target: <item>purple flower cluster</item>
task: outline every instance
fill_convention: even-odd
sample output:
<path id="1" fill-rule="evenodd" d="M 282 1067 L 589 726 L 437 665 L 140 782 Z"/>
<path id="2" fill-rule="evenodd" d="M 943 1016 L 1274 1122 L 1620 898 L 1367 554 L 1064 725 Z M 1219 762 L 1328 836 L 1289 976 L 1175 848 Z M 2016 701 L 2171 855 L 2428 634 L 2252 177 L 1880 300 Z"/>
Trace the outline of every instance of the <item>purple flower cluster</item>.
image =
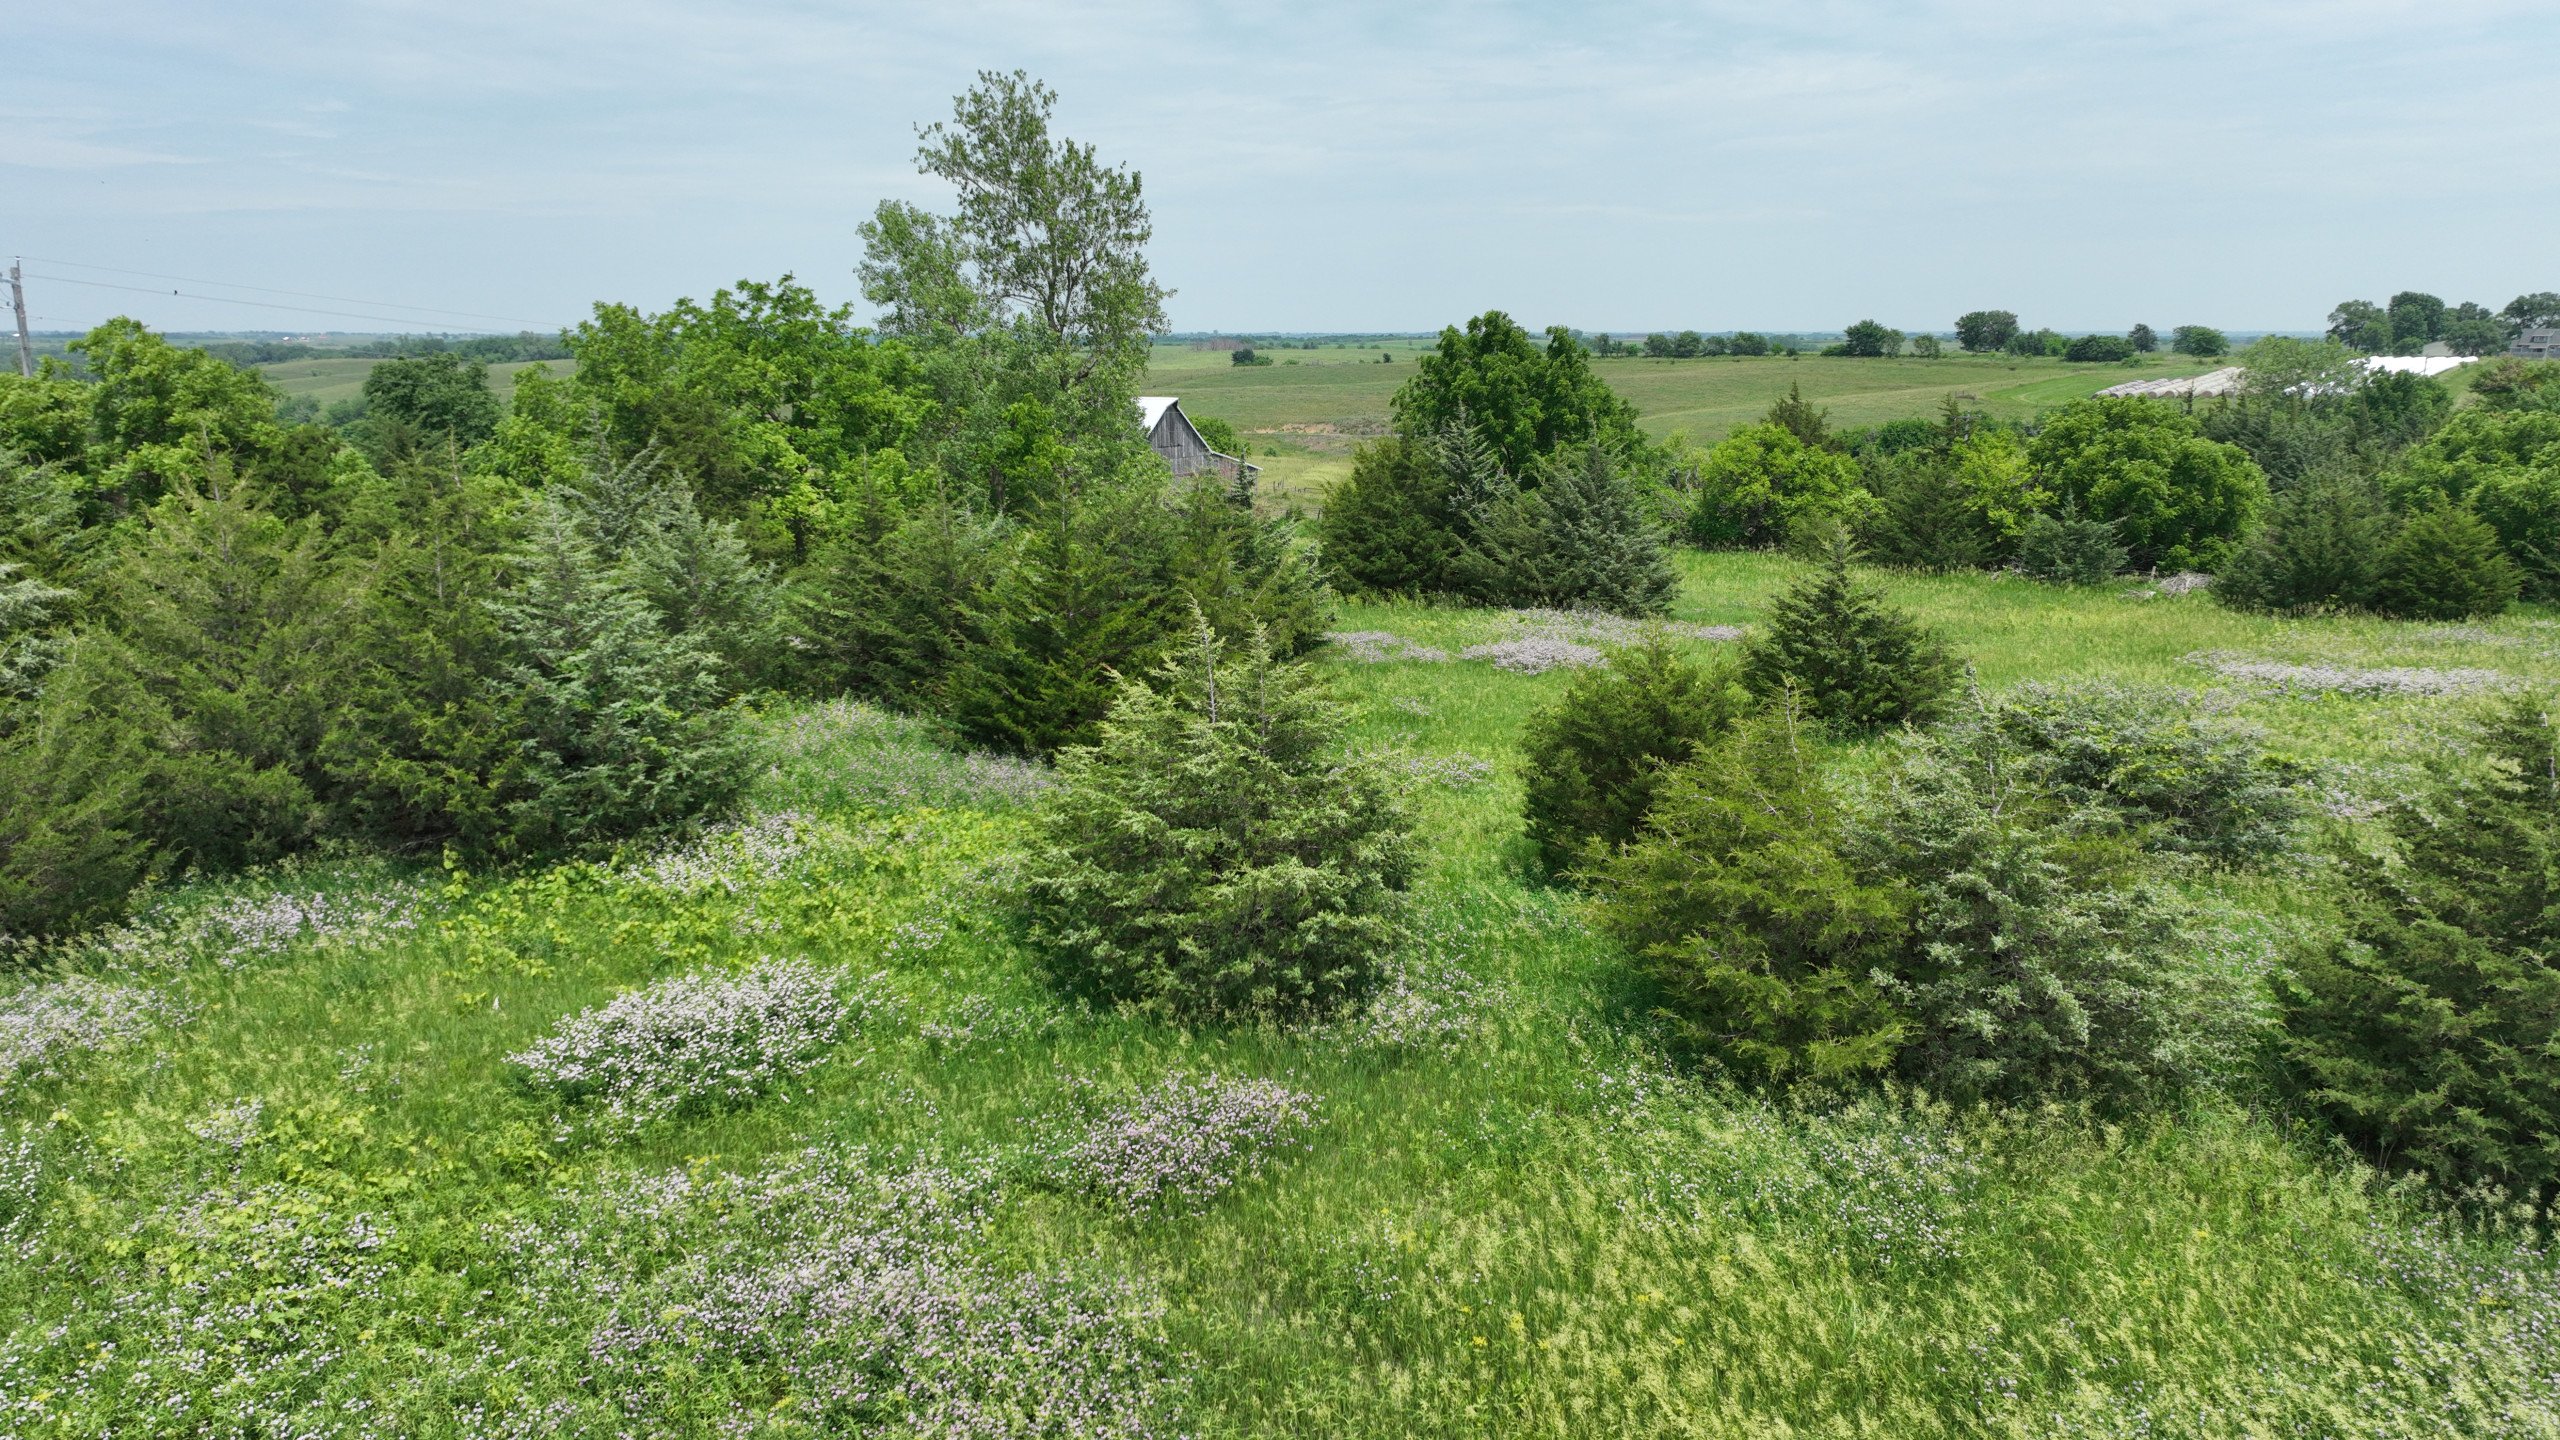
<path id="1" fill-rule="evenodd" d="M 2501 672 L 2481 668 L 2357 667 L 2329 664 L 2281 662 L 2212 651 L 2188 655 L 2186 661 L 2248 686 L 2291 697 L 2334 694 L 2358 698 L 2446 696 L 2502 687 L 2512 682 Z"/>
<path id="2" fill-rule="evenodd" d="M 896 810 L 921 806 L 1008 807 L 1027 803 L 1052 785 L 1050 772 L 1039 763 L 987 752 L 955 753 L 929 722 L 895 714 L 861 702 L 841 700 L 794 708 L 762 728 L 761 743 L 770 761 L 766 786 L 788 792 L 820 811 L 852 805 Z"/>
<path id="3" fill-rule="evenodd" d="M 149 990 L 80 975 L 22 988 L 0 1000 L 0 1095 L 19 1080 L 59 1075 L 72 1057 L 133 1042 L 177 1016 L 172 1004 Z"/>
<path id="4" fill-rule="evenodd" d="M 787 1394 L 794 1423 L 826 1431 L 883 1429 L 946 1440 L 1043 1436 L 1142 1437 L 1173 1433 L 1180 1388 L 1156 1298 L 1136 1286 L 1056 1274 L 1005 1274 L 970 1256 L 968 1244 L 982 1236 L 993 1189 L 985 1174 L 931 1168 L 876 1170 L 862 1153 L 811 1152 L 759 1174 L 622 1176 L 570 1200 L 570 1221 L 525 1225 L 505 1238 L 531 1270 L 534 1291 L 584 1333 L 595 1382 L 636 1422 L 663 1413 L 671 1361 L 691 1375 L 758 1377 L 735 1391 Z M 748 1411 L 729 1418 L 744 1428 L 760 1417 Z"/>
<path id="5" fill-rule="evenodd" d="M 821 1065 L 845 1036 L 884 1004 L 873 983 L 849 992 L 836 975 L 804 961 L 767 959 L 739 975 L 698 972 L 662 980 L 567 1019 L 537 1043 L 508 1057 L 533 1084 L 592 1107 L 595 1118 L 609 1129 L 629 1129 L 699 1106 L 742 1103 Z"/>
<path id="6" fill-rule="evenodd" d="M 1537 674 L 1559 668 L 1583 668 L 1606 665 L 1606 657 L 1599 648 L 1570 640 L 1548 636 L 1534 636 L 1467 647 L 1462 653 L 1462 658 L 1488 661 L 1503 670 L 1526 674 Z"/>
<path id="7" fill-rule="evenodd" d="M 1504 987 L 1481 981 L 1451 959 L 1426 953 L 1397 955 L 1382 966 L 1378 987 L 1359 1007 L 1325 1024 L 1318 1033 L 1345 1047 L 1358 1050 L 1457 1050 L 1482 1036 L 1491 1014 L 1508 1002 Z"/>
<path id="8" fill-rule="evenodd" d="M 1284 1151 L 1308 1149 L 1306 1137 L 1317 1123 L 1317 1098 L 1266 1080 L 1228 1080 L 1213 1075 L 1199 1080 L 1177 1075 L 1099 1113 L 1078 1138 L 1053 1156 L 1053 1173 L 1058 1182 L 1130 1214 L 1198 1209 L 1233 1187 L 1260 1174 Z"/>
<path id="9" fill-rule="evenodd" d="M 1412 641 L 1393 632 L 1381 630 L 1327 632 L 1326 638 L 1355 663 L 1372 664 L 1398 662 L 1439 663 L 1450 658 L 1445 650 Z"/>
<path id="10" fill-rule="evenodd" d="M 662 851 L 625 868 L 620 879 L 688 898 L 720 893 L 736 894 L 768 885 L 784 876 L 810 849 L 810 825 L 797 813 L 786 811 L 712 829 L 691 842 Z"/>

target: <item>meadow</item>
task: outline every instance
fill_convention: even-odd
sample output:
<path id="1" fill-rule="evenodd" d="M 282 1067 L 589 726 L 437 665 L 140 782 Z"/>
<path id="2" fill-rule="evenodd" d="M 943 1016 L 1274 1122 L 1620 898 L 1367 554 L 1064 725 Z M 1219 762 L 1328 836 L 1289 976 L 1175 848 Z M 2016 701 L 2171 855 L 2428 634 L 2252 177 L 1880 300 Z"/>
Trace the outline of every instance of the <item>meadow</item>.
<path id="1" fill-rule="evenodd" d="M 373 358 L 311 358 L 271 363 L 256 367 L 286 399 L 308 398 L 323 407 L 360 397 L 365 378 L 380 361 Z M 502 407 L 510 405 L 519 376 L 535 365 L 547 366 L 550 374 L 564 377 L 574 370 L 575 361 L 565 360 L 499 362 L 488 366 L 489 387 Z"/>
<path id="2" fill-rule="evenodd" d="M 2449 1214 L 2255 1103 L 2247 1079 L 2183 1112 L 2122 1121 L 2061 1109 L 1954 1112 L 1916 1094 L 1802 1105 L 1709 1086 L 1671 1057 L 1575 898 L 1530 874 L 1519 833 L 1518 730 L 1568 675 L 1519 673 L 1464 652 L 1522 637 L 1605 645 L 1627 624 L 1548 613 L 1348 603 L 1317 662 L 1355 712 L 1355 736 L 1406 774 L 1429 857 L 1387 988 L 1363 1010 L 1310 1028 L 1189 1028 L 1064 1002 L 1045 985 L 1005 918 L 1039 767 L 950 749 L 927 725 L 848 703 L 777 704 L 759 723 L 764 768 L 748 815 L 679 848 L 513 874 L 340 860 L 160 891 L 131 923 L 63 950 L 0 1009 L 0 1432 L 458 1435 L 1143 1434 L 1225 1436 L 2391 1436 L 2560 1434 L 2560 1276 L 2527 1227 Z M 2400 784 L 2487 679 L 2560 681 L 2560 621 L 2537 609 L 2467 626 L 2254 618 L 2131 582 L 2079 593 L 1967 575 L 1880 579 L 1956 642 L 1985 689 L 2068 679 L 2198 689 L 2318 768 L 2326 804 L 2343 815 Z M 836 1035 L 720 1103 L 621 1122 L 518 1062 L 572 1017 L 668 976 L 760 974 L 793 961 L 837 989 Z M 1780 556 L 1685 554 L 1674 643 L 1710 656 L 1797 571 Z M 2231 964 L 2277 964 L 2303 888 L 2282 875 L 2197 884 L 2228 905 Z"/>

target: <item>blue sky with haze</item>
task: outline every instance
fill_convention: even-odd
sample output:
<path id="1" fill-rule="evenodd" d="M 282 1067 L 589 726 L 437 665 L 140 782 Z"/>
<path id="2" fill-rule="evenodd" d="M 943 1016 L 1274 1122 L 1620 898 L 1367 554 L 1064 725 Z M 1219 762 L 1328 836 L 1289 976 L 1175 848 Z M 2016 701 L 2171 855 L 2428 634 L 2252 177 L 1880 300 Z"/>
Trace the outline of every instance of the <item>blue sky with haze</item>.
<path id="1" fill-rule="evenodd" d="M 528 4 L 91 0 L 18 9 L 0 118 L 0 246 L 39 274 L 166 287 L 61 261 L 484 314 L 430 328 L 556 327 L 603 298 L 656 307 L 739 278 L 793 272 L 832 298 L 855 299 L 856 225 L 881 198 L 941 199 L 911 168 L 914 123 L 941 116 L 978 68 L 1025 68 L 1060 90 L 1059 129 L 1142 171 L 1158 227 L 1152 256 L 1179 329 L 1424 330 L 1496 305 L 1530 322 L 1616 328 L 1831 329 L 1866 315 L 1918 330 L 1986 305 L 2066 330 L 2204 322 L 2236 329 L 2317 328 L 2334 301 L 2412 288 L 2490 304 L 2560 284 L 2560 119 L 2547 91 L 2560 59 L 2560 5 L 2499 0 L 1515 5 L 1395 4 L 735 4 L 712 0 L 529 0 Z M 168 328 L 384 330 L 384 324 L 43 282 L 29 282 L 38 329 L 80 328 L 119 310 Z M 361 305 L 267 295 L 273 302 L 377 314 Z"/>

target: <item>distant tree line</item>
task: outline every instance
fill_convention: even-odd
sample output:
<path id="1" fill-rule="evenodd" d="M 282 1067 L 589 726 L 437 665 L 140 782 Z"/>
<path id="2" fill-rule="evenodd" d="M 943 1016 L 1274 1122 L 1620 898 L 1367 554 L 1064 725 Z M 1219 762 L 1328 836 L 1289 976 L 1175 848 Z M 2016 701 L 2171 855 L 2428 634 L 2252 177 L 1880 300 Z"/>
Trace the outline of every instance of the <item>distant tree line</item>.
<path id="1" fill-rule="evenodd" d="M 2517 296 L 2496 313 L 2472 301 L 2449 306 L 2435 295 L 2412 291 L 2396 293 L 2382 304 L 2361 300 L 2344 300 L 2328 315 L 2328 337 L 2365 354 L 2415 355 L 2431 343 L 2443 343 L 2454 355 L 2485 356 L 2505 351 L 2524 330 L 2560 326 L 2560 292 L 2536 292 Z"/>

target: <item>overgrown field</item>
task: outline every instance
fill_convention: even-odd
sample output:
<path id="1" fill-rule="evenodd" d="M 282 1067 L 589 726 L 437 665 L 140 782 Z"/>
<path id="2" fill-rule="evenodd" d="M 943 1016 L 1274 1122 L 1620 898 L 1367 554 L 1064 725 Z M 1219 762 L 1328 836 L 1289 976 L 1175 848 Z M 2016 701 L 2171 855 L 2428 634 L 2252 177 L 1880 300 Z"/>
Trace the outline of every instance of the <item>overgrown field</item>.
<path id="1" fill-rule="evenodd" d="M 2122 381 L 2198 373 L 2211 366 L 2182 356 L 2152 355 L 2140 369 L 2016 357 L 1950 355 L 1937 360 L 1806 357 L 1717 357 L 1685 360 L 1629 359 L 1593 360 L 1593 371 L 1636 407 L 1644 430 L 1658 438 L 1680 430 L 1702 445 L 1757 419 L 1794 383 L 1807 399 L 1830 410 L 1834 426 L 1851 427 L 1933 413 L 1950 393 L 1962 397 L 1967 408 L 1999 419 L 2022 420 Z M 1331 482 L 1348 473 L 1350 450 L 1357 441 L 1388 430 L 1390 396 L 1412 373 L 1413 354 L 1398 352 L 1394 363 L 1376 364 L 1377 352 L 1297 352 L 1303 363 L 1245 367 L 1199 363 L 1198 353 L 1160 350 L 1145 384 L 1152 390 L 1181 395 L 1186 411 L 1234 423 L 1263 467 L 1265 491 L 1313 507 Z"/>
<path id="2" fill-rule="evenodd" d="M 1430 856 L 1392 984 L 1368 1009 L 1309 1030 L 1186 1028 L 1062 1004 L 1039 980 L 1004 919 L 1039 768 L 942 749 L 920 725 L 841 703 L 777 709 L 763 723 L 766 767 L 748 818 L 680 849 L 509 876 L 330 863 L 169 890 L 0 1004 L 0 1434 L 1007 1435 L 2399 1436 L 2560 1434 L 2560 1274 L 2524 1233 L 2478 1216 L 2458 1223 L 2271 1115 L 2231 1100 L 2123 1126 L 2062 1110 L 1954 1113 L 1912 1095 L 1811 1110 L 1703 1087 L 1667 1061 L 1576 901 L 1523 875 L 1515 735 L 1566 678 L 1501 666 L 1623 638 L 1626 622 L 1400 605 L 1348 605 L 1322 664 L 1411 780 Z M 2320 767 L 2333 810 L 2391 791 L 2479 684 L 2560 677 L 2560 622 L 2534 611 L 2467 626 L 2257 619 L 2132 584 L 2082 593 L 1969 576 L 1887 582 L 1897 598 L 1949 632 L 1986 688 L 2076 676 L 2205 689 Z M 1769 555 L 1688 555 L 1675 621 L 1691 650 L 1756 619 L 1795 564 Z M 2274 964 L 2298 890 L 2281 876 L 2240 881 L 2231 963 Z"/>
<path id="3" fill-rule="evenodd" d="M 369 358 L 313 358 L 264 364 L 256 368 L 288 399 L 308 398 L 323 406 L 360 397 L 365 378 L 381 360 Z M 573 360 L 511 361 L 491 364 L 488 368 L 489 389 L 503 406 L 511 402 L 518 377 L 533 365 L 545 365 L 554 376 L 564 376 L 575 368 Z"/>

